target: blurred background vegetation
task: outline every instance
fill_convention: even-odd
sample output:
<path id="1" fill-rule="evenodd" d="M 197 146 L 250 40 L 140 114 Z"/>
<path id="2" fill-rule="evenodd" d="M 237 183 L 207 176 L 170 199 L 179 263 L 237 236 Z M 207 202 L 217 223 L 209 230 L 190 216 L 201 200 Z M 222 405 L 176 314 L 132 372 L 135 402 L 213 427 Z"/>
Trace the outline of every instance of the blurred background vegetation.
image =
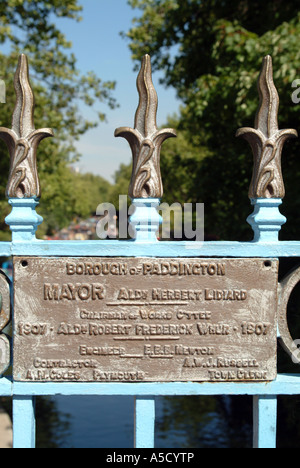
<path id="1" fill-rule="evenodd" d="M 166 143 L 162 152 L 162 168 L 165 192 L 165 201 L 194 202 L 205 202 L 205 229 L 207 238 L 215 238 L 230 240 L 250 240 L 252 234 L 244 221 L 251 211 L 249 205 L 248 192 L 252 170 L 252 153 L 246 142 L 235 138 L 236 129 L 246 126 L 253 127 L 259 100 L 256 83 L 261 69 L 262 58 L 269 54 L 273 57 L 274 79 L 281 101 L 279 117 L 280 128 L 299 128 L 300 106 L 292 103 L 293 81 L 300 77 L 300 50 L 298 46 L 300 27 L 299 0 L 288 2 L 281 0 L 235 0 L 231 1 L 221 0 L 129 0 L 130 4 L 140 11 L 130 31 L 122 33 L 129 41 L 134 60 L 139 60 L 144 53 L 149 53 L 152 58 L 153 69 L 162 71 L 164 85 L 174 87 L 182 103 L 179 115 L 173 116 L 169 123 L 178 130 L 179 138 Z M 296 239 L 299 232 L 299 220 L 298 216 L 300 199 L 297 189 L 300 175 L 299 142 L 295 140 L 285 146 L 283 154 L 283 169 L 287 192 L 285 203 L 282 212 L 288 216 L 289 221 L 282 231 L 282 239 Z"/>
<path id="2" fill-rule="evenodd" d="M 56 136 L 38 149 L 38 168 L 42 189 L 42 198 L 39 210 L 45 221 L 39 232 L 39 237 L 52 234 L 57 230 L 68 225 L 74 218 L 87 218 L 96 210 L 98 203 L 107 198 L 110 184 L 97 175 L 75 173 L 71 165 L 81 157 L 74 146 L 79 137 L 105 119 L 104 106 L 115 108 L 117 104 L 113 96 L 115 82 L 104 82 L 92 71 L 84 76 L 77 68 L 76 58 L 71 51 L 71 46 L 64 34 L 55 25 L 55 18 L 69 18 L 79 22 L 82 8 L 77 0 L 60 1 L 12 0 L 2 0 L 0 4 L 0 41 L 10 53 L 0 53 L 0 75 L 7 85 L 7 104 L 1 106 L 1 126 L 11 128 L 11 121 L 15 100 L 13 78 L 20 53 L 24 53 L 28 56 L 30 64 L 30 77 L 36 100 L 35 115 L 35 128 L 52 127 Z M 1 141 L 0 152 L 0 207 L 1 213 L 0 240 L 9 239 L 9 234 L 3 218 L 9 211 L 5 197 L 5 189 L 8 177 L 9 161 L 6 145 Z M 84 119 L 80 109 L 82 105 L 93 107 L 95 114 L 95 121 Z"/>

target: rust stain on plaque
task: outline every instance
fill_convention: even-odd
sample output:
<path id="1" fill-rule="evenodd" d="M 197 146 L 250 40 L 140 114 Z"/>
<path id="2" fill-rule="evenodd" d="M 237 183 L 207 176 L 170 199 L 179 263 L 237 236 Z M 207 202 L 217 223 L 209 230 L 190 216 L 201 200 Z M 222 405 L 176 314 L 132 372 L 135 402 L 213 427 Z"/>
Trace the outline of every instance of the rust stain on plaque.
<path id="1" fill-rule="evenodd" d="M 14 380 L 19 381 L 79 381 L 96 382 L 121 381 L 125 382 L 148 381 L 270 381 L 276 379 L 277 333 L 277 303 L 278 261 L 273 259 L 203 259 L 199 258 L 165 259 L 131 258 L 68 258 L 14 257 Z"/>

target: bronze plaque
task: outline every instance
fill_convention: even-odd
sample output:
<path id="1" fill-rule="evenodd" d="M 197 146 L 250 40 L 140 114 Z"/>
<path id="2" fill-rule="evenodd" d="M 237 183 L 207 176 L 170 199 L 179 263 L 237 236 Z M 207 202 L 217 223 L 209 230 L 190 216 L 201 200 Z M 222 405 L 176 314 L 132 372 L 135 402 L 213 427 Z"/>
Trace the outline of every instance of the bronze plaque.
<path id="1" fill-rule="evenodd" d="M 14 380 L 19 381 L 83 381 L 87 382 L 186 381 L 270 381 L 276 379 L 277 333 L 277 303 L 278 261 L 273 259 L 212 259 L 190 258 L 161 259 L 137 258 L 69 258 L 14 257 Z"/>

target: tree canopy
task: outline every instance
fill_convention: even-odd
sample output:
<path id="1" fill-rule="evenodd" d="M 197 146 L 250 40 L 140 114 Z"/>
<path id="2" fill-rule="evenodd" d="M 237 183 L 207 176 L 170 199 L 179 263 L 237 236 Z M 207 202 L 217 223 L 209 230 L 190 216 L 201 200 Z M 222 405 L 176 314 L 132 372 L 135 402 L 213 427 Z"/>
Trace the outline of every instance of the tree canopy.
<path id="1" fill-rule="evenodd" d="M 264 56 L 269 54 L 273 57 L 274 79 L 281 101 L 279 113 L 280 128 L 299 128 L 300 107 L 292 102 L 292 82 L 297 79 L 300 66 L 300 50 L 298 44 L 300 28 L 299 0 L 292 3 L 276 0 L 262 2 L 254 0 L 191 0 L 183 2 L 179 0 L 129 0 L 129 4 L 137 11 L 132 28 L 122 35 L 128 39 L 133 58 L 136 62 L 145 53 L 151 54 L 153 69 L 163 71 L 162 83 L 174 87 L 182 103 L 179 115 L 170 119 L 182 138 L 169 142 L 162 148 L 162 169 L 166 199 L 183 202 L 194 201 L 205 202 L 205 221 L 207 234 L 230 240 L 249 240 L 253 233 L 244 221 L 251 212 L 247 195 L 252 172 L 252 154 L 246 143 L 235 138 L 236 129 L 253 125 L 259 99 L 256 85 Z M 289 217 L 289 224 L 284 227 L 282 234 L 284 238 L 294 238 L 300 227 L 293 214 L 299 211 L 300 199 L 295 188 L 300 176 L 299 141 L 295 140 L 287 144 L 283 153 L 283 167 L 287 193 L 282 211 Z"/>
<path id="2" fill-rule="evenodd" d="M 82 8 L 77 0 L 71 0 L 67 2 L 39 0 L 2 0 L 0 4 L 0 43 L 4 45 L 8 53 L 0 53 L 0 77 L 5 81 L 7 88 L 7 104 L 1 104 L 1 126 L 11 128 L 11 119 L 15 102 L 13 81 L 19 54 L 24 52 L 28 57 L 29 61 L 31 85 L 35 95 L 35 128 L 52 127 L 56 137 L 43 141 L 38 150 L 38 167 L 42 188 L 42 195 L 40 211 L 45 221 L 44 230 L 60 227 L 62 222 L 67 223 L 70 216 L 81 215 L 80 205 L 73 195 L 78 188 L 72 172 L 69 165 L 79 157 L 75 147 L 76 140 L 89 129 L 96 126 L 105 119 L 105 105 L 115 109 L 117 105 L 112 93 L 116 84 L 112 81 L 105 82 L 92 71 L 84 75 L 78 70 L 76 58 L 71 50 L 72 45 L 57 25 L 57 19 L 68 18 L 74 21 L 79 21 Z M 4 200 L 4 195 L 9 169 L 9 158 L 6 145 L 1 141 L 0 150 L 0 199 Z M 83 117 L 81 108 L 85 106 L 93 106 L 96 117 L 93 121 Z M 0 207 L 2 213 L 1 222 L 9 210 L 6 201 L 2 201 Z M 103 199 L 95 200 L 94 210 Z M 58 192 L 53 205 L 54 188 Z M 69 190 L 63 190 L 68 185 Z M 0 227 L 5 230 L 5 224 Z"/>

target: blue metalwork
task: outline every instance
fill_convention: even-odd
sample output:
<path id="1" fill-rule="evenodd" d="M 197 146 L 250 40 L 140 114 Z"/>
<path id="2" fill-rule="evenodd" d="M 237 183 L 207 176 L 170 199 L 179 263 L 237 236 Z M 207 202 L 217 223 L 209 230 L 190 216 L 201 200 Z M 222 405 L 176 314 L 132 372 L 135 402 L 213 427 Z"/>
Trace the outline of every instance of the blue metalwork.
<path id="1" fill-rule="evenodd" d="M 254 205 L 254 211 L 252 215 L 248 217 L 247 221 L 251 225 L 255 235 L 253 240 L 256 242 L 261 241 L 270 242 L 274 242 L 278 241 L 278 236 L 282 225 L 286 223 L 287 219 L 279 212 L 279 207 L 282 203 L 282 199 L 252 199 L 252 205 Z M 273 212 L 271 215 L 271 209 Z"/>
<path id="2" fill-rule="evenodd" d="M 155 425 L 155 400 L 153 396 L 136 396 L 135 399 L 135 447 L 142 448 L 154 447 Z M 147 420 L 147 424 L 145 426 L 145 419 Z"/>
<path id="3" fill-rule="evenodd" d="M 12 232 L 12 241 L 22 241 L 26 240 L 30 241 L 36 239 L 35 234 L 38 227 L 42 222 L 43 218 L 37 214 L 35 210 L 39 203 L 36 199 L 32 198 L 23 199 L 9 199 L 9 203 L 12 207 L 11 213 L 6 217 L 5 222 L 9 225 Z"/>
<path id="4" fill-rule="evenodd" d="M 14 395 L 13 400 L 13 448 L 31 448 L 35 447 L 36 433 L 35 410 L 35 398 L 29 395 L 29 396 L 21 395 L 23 396 Z"/>
<path id="5" fill-rule="evenodd" d="M 156 233 L 158 230 L 162 219 L 159 214 L 157 210 L 160 204 L 160 199 L 154 198 L 149 198 L 147 199 L 133 199 L 132 204 L 133 209 L 134 207 L 134 213 L 130 216 L 129 221 L 133 231 L 133 238 L 138 242 L 157 242 L 157 238 Z"/>

